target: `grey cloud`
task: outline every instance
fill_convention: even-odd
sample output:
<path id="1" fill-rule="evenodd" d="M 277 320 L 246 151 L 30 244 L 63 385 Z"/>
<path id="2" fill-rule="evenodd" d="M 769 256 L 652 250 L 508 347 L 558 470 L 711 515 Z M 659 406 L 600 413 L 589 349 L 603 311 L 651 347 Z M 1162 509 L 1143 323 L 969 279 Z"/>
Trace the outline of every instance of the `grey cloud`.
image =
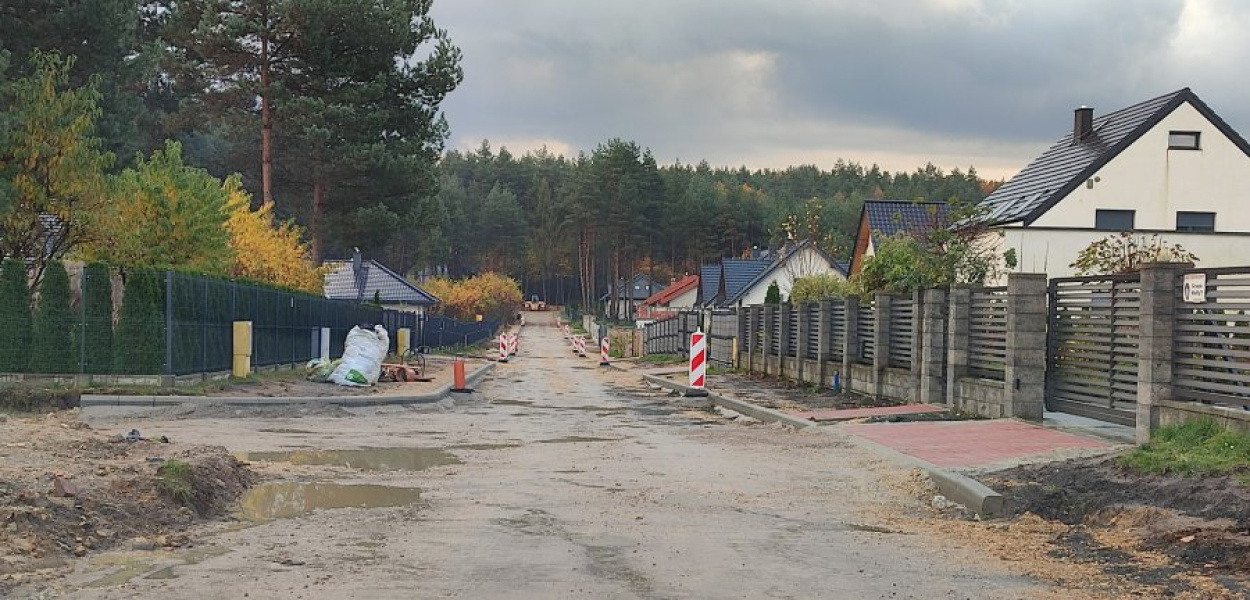
<path id="1" fill-rule="evenodd" d="M 1203 52 L 1204 39 L 1182 31 L 1185 0 L 1088 1 L 901 0 L 893 1 L 749 0 L 626 1 L 526 0 L 440 0 L 433 15 L 465 52 L 466 81 L 445 104 L 454 135 L 505 139 L 558 139 L 585 150 L 611 136 L 627 137 L 654 148 L 661 159 L 710 157 L 759 156 L 761 148 L 802 151 L 847 147 L 847 158 L 855 159 L 854 148 L 882 151 L 871 131 L 889 131 L 892 144 L 914 142 L 916 149 L 941 153 L 944 138 L 965 155 L 969 142 L 984 140 L 987 157 L 1002 149 L 1049 143 L 1067 127 L 1069 111 L 1078 103 L 1109 110 L 1190 85 L 1236 127 L 1250 122 L 1250 111 L 1240 107 L 1248 85 L 1231 77 L 1250 56 L 1250 46 L 1233 30 L 1218 50 Z M 1218 32 L 1246 22 L 1250 9 L 1233 0 L 1189 0 L 1191 10 L 1217 15 L 1202 22 Z"/>

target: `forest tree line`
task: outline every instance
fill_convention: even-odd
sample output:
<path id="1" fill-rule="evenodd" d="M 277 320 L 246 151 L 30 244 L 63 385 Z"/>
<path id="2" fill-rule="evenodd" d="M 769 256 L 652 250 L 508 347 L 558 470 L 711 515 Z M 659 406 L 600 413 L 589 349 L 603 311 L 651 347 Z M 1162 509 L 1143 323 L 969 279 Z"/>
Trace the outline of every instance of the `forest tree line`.
<path id="1" fill-rule="evenodd" d="M 849 258 L 861 209 L 866 200 L 953 201 L 969 204 L 981 200 L 997 183 L 980 179 L 974 168 L 946 171 L 930 164 L 910 172 L 892 172 L 843 160 L 826 170 L 809 164 L 779 170 L 712 167 L 705 162 L 659 165 L 650 152 L 633 141 L 614 139 L 600 144 L 594 151 L 567 158 L 542 149 L 517 156 L 485 141 L 474 151 L 447 151 L 439 164 L 439 193 L 420 209 L 420 232 L 402 256 L 390 257 L 416 274 L 447 273 L 455 275 L 487 270 L 503 272 L 522 282 L 525 293 L 556 302 L 575 302 L 589 307 L 618 281 L 643 271 L 662 283 L 724 257 L 748 255 L 753 249 L 779 248 L 787 239 L 812 239 L 838 260 Z"/>

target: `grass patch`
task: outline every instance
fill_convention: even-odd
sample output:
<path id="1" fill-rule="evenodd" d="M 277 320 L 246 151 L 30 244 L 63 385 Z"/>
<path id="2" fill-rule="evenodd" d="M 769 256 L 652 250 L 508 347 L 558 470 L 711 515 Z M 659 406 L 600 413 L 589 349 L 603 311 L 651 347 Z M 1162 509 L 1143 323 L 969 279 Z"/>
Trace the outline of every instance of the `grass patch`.
<path id="1" fill-rule="evenodd" d="M 157 471 L 157 484 L 159 489 L 178 504 L 194 508 L 196 504 L 195 483 L 195 475 L 194 468 L 186 462 L 176 459 L 170 459 L 161 465 Z"/>
<path id="2" fill-rule="evenodd" d="M 686 357 L 681 354 L 647 354 L 639 358 L 639 362 L 651 364 L 659 364 L 680 363 L 686 361 Z"/>
<path id="3" fill-rule="evenodd" d="M 1137 471 L 1158 474 L 1179 474 L 1188 476 L 1221 475 L 1243 473 L 1250 474 L 1250 435 L 1230 431 L 1211 419 L 1202 419 L 1179 425 L 1172 425 L 1160 428 L 1153 433 L 1149 442 L 1117 459 L 1120 465 Z M 1238 478 L 1239 482 L 1245 484 L 1250 477 L 1244 476 Z"/>

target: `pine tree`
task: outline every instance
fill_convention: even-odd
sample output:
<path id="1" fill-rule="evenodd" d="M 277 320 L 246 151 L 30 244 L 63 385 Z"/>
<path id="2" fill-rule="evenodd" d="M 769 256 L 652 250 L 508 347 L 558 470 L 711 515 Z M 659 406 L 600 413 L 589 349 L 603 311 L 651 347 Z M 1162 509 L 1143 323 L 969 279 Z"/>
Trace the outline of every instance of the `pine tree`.
<path id="1" fill-rule="evenodd" d="M 39 300 L 34 322 L 34 334 L 31 346 L 30 371 L 37 373 L 54 373 L 59 374 L 75 372 L 78 357 L 72 354 L 70 333 L 73 322 L 70 304 L 70 292 L 68 275 L 64 266 L 60 261 L 53 261 L 47 265 L 39 290 Z"/>
<path id="2" fill-rule="evenodd" d="M 30 296 L 27 281 L 27 274 L 24 263 L 19 260 L 10 258 L 4 260 L 0 268 L 0 372 L 22 372 L 26 370 L 29 356 L 28 346 L 31 334 Z"/>
<path id="3" fill-rule="evenodd" d="M 145 269 L 135 269 L 126 277 L 120 317 L 114 340 L 114 371 L 120 374 L 161 374 L 165 351 L 163 306 L 163 277 L 161 272 Z"/>

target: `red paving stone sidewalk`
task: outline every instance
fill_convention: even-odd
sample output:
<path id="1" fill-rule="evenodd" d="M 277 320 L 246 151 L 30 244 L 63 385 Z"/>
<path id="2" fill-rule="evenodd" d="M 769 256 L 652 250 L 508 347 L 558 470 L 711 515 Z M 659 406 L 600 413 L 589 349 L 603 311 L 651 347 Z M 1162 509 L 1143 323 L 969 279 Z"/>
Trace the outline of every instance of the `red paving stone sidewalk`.
<path id="1" fill-rule="evenodd" d="M 792 413 L 794 417 L 819 422 L 848 420 L 872 416 L 944 412 L 946 408 L 925 404 L 912 404 L 908 405 L 849 409 L 832 409 Z"/>
<path id="2" fill-rule="evenodd" d="M 961 421 L 861 424 L 849 424 L 841 426 L 846 431 L 941 467 L 979 467 L 1068 448 L 1083 449 L 1112 449 L 1109 444 L 1023 422 L 1011 420 L 986 420 L 982 421 Z"/>

